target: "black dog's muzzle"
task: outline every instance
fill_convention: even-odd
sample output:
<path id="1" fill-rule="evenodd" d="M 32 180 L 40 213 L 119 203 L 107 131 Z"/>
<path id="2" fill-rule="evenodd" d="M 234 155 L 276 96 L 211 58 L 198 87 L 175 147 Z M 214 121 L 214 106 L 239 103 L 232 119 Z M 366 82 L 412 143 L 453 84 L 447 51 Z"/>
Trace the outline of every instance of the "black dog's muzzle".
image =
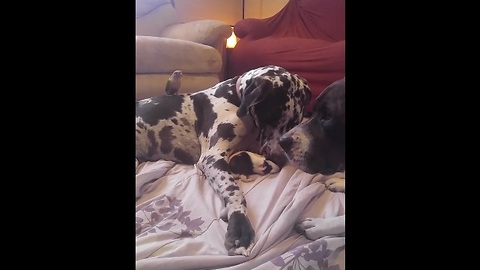
<path id="1" fill-rule="evenodd" d="M 279 138 L 279 143 L 280 145 L 287 154 L 290 153 L 292 145 L 293 145 L 294 141 L 292 137 L 290 136 L 284 135 Z"/>

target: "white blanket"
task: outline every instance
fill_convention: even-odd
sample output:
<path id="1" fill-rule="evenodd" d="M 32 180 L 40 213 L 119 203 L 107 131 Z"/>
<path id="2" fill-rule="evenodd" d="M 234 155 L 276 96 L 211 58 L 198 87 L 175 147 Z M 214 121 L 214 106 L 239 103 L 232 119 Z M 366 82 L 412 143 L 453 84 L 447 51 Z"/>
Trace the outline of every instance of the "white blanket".
<path id="1" fill-rule="evenodd" d="M 305 173 L 290 166 L 284 167 L 279 173 L 265 176 L 253 176 L 254 182 L 239 182 L 240 189 L 244 192 L 247 203 L 248 215 L 256 234 L 256 241 L 250 256 L 229 256 L 224 246 L 227 224 L 219 218 L 223 207 L 223 202 L 201 175 L 194 166 L 178 164 L 168 161 L 146 162 L 137 169 L 136 246 L 136 269 L 243 269 L 306 269 L 344 269 L 344 258 L 345 238 L 328 236 L 312 242 L 293 230 L 294 224 L 305 217 L 331 217 L 345 214 L 345 198 L 343 193 L 333 193 L 327 190 L 323 184 L 327 177 L 319 174 L 313 175 Z"/>

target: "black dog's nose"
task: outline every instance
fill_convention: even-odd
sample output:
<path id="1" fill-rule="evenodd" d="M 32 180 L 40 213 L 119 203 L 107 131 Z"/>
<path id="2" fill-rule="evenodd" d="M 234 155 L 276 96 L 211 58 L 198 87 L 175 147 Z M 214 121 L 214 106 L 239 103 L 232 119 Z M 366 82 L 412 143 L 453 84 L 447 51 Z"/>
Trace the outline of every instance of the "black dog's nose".
<path id="1" fill-rule="evenodd" d="M 279 143 L 281 147 L 282 147 L 285 152 L 289 152 L 290 151 L 293 144 L 293 138 L 289 136 L 282 136 L 281 138 L 280 136 Z"/>

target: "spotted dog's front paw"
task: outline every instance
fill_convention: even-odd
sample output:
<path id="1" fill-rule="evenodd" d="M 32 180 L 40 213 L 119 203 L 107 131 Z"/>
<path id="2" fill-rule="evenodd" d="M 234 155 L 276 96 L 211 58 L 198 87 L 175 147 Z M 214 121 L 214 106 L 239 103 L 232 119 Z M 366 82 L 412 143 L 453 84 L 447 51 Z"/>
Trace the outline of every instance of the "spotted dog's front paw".
<path id="1" fill-rule="evenodd" d="M 254 243 L 255 234 L 250 222 L 247 217 L 243 213 L 237 212 L 233 212 L 228 221 L 227 231 L 225 237 L 225 246 L 228 251 L 228 255 L 240 255 L 249 256 L 253 247 Z"/>
<path id="2" fill-rule="evenodd" d="M 327 179 L 329 180 L 325 181 L 325 184 L 328 189 L 333 192 L 345 192 L 345 178 L 340 178 L 334 177 L 336 178 Z"/>

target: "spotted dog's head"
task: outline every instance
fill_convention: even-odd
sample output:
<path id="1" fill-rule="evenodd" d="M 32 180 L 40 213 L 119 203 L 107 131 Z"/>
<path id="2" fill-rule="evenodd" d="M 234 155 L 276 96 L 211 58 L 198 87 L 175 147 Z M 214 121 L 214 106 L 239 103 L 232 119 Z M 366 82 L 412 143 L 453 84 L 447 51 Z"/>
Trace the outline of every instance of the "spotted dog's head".
<path id="1" fill-rule="evenodd" d="M 291 130 L 285 134 L 280 138 L 280 144 L 286 153 L 290 161 L 300 169 L 308 173 L 320 173 L 328 175 L 345 170 L 345 78 L 344 78 L 333 83 L 329 86 L 318 96 L 316 100 L 312 117 L 307 121 Z"/>
<path id="2" fill-rule="evenodd" d="M 241 97 L 241 103 L 237 112 L 237 116 L 245 121 L 251 121 L 260 131 L 259 140 L 261 147 L 260 152 L 266 157 L 281 166 L 287 161 L 278 143 L 280 136 L 298 124 L 302 121 L 304 112 L 311 99 L 312 94 L 306 80 L 295 74 L 290 73 L 282 67 L 270 65 L 251 70 L 245 73 L 238 78 L 236 85 L 237 91 Z"/>

